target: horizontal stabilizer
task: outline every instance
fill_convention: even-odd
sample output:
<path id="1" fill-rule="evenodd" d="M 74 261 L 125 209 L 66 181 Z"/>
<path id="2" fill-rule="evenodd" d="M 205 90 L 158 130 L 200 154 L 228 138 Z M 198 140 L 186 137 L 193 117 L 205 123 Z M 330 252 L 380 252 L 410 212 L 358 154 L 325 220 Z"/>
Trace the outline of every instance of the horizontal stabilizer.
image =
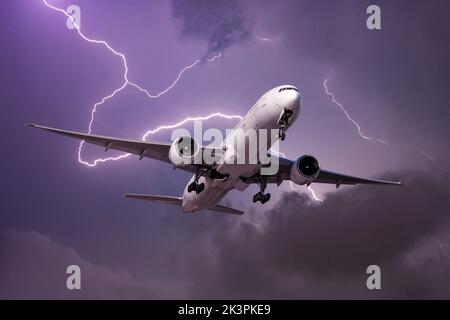
<path id="1" fill-rule="evenodd" d="M 157 195 L 153 195 L 135 194 L 126 193 L 125 192 L 124 197 L 133 199 L 150 201 L 154 202 L 159 203 L 171 204 L 181 206 L 182 204 L 182 198 L 180 197 L 164 196 Z"/>
<path id="2" fill-rule="evenodd" d="M 218 212 L 228 213 L 237 215 L 241 215 L 245 213 L 244 212 L 233 208 L 227 207 L 222 205 L 216 204 L 216 205 L 207 209 L 208 210 L 210 210 Z"/>
<path id="3" fill-rule="evenodd" d="M 159 203 L 170 204 L 180 206 L 182 205 L 182 197 L 165 196 L 157 195 L 133 194 L 127 193 L 123 196 L 131 199 L 144 200 Z M 205 210 L 209 210 L 219 212 L 241 215 L 245 212 L 239 210 L 228 207 L 221 205 L 217 204 L 209 208 L 205 208 Z"/>

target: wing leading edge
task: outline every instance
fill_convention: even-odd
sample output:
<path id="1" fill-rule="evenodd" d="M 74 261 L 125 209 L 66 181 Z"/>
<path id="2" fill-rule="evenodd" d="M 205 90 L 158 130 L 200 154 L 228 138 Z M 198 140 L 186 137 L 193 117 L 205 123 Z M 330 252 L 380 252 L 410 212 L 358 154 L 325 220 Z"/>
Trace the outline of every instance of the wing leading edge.
<path id="1" fill-rule="evenodd" d="M 170 148 L 170 143 L 140 141 L 134 140 L 122 139 L 98 135 L 88 134 L 72 131 L 59 129 L 33 124 L 27 124 L 27 126 L 40 129 L 76 139 L 83 140 L 87 143 L 102 146 L 107 151 L 112 149 L 138 155 L 141 159 L 145 157 L 156 159 L 164 162 L 171 163 L 168 157 L 168 153 Z"/>

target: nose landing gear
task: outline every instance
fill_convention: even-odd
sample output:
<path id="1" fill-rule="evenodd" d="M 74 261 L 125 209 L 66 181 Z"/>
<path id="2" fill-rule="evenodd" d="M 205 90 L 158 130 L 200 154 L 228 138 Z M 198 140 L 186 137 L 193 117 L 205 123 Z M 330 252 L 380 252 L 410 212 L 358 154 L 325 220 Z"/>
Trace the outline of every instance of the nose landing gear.
<path id="1" fill-rule="evenodd" d="M 284 141 L 286 136 L 285 131 L 288 125 L 290 117 L 292 116 L 294 112 L 293 111 L 288 109 L 284 109 L 284 111 L 281 117 L 280 118 L 279 122 L 278 122 L 280 126 L 279 131 L 279 136 L 281 141 Z"/>
<path id="2" fill-rule="evenodd" d="M 284 133 L 285 128 L 283 127 L 282 126 L 279 130 L 279 136 L 281 141 L 284 141 L 286 136 L 285 131 Z"/>

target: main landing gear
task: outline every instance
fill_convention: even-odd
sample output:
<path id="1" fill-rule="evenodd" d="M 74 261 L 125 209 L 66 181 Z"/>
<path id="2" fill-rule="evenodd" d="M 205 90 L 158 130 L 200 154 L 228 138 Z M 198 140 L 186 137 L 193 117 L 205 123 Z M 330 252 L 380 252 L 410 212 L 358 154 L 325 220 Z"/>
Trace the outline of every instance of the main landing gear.
<path id="1" fill-rule="evenodd" d="M 293 111 L 288 109 L 284 109 L 284 111 L 278 123 L 279 123 L 280 126 L 279 131 L 279 136 L 281 141 L 284 141 L 286 136 L 285 131 L 288 125 L 289 120 L 291 116 L 292 116 L 294 112 Z"/>
<path id="2" fill-rule="evenodd" d="M 198 182 L 194 180 L 193 182 L 188 185 L 188 189 L 187 189 L 189 193 L 193 191 L 195 191 L 197 194 L 203 191 L 205 186 L 204 183 L 198 183 Z"/>
<path id="3" fill-rule="evenodd" d="M 269 201 L 270 199 L 270 193 L 265 194 L 264 192 L 266 188 L 267 184 L 267 180 L 266 176 L 262 176 L 258 174 L 258 175 L 253 176 L 251 179 L 259 186 L 260 190 L 260 191 L 253 196 L 253 202 L 255 203 L 259 201 L 263 204 Z"/>
<path id="4" fill-rule="evenodd" d="M 196 171 L 194 181 L 189 184 L 187 190 L 189 193 L 193 191 L 195 191 L 197 194 L 203 191 L 205 187 L 205 185 L 202 181 L 202 183 L 199 183 L 199 178 L 209 173 L 210 169 L 211 168 L 202 168 L 198 167 Z"/>

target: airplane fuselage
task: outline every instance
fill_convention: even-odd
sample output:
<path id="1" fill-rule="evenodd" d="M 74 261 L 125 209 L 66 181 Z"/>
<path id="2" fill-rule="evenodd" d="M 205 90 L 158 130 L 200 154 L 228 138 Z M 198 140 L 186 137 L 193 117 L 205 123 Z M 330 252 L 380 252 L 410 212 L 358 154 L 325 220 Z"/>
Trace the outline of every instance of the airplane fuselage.
<path id="1" fill-rule="evenodd" d="M 182 206 L 183 212 L 193 212 L 213 206 L 225 196 L 228 191 L 234 188 L 241 191 L 245 190 L 248 185 L 240 177 L 250 177 L 260 170 L 261 165 L 248 160 L 258 158 L 259 147 L 270 148 L 280 138 L 277 134 L 273 140 L 268 133 L 267 142 L 262 144 L 260 142 L 260 136 L 256 135 L 258 149 L 256 151 L 251 148 L 246 149 L 246 153 L 245 158 L 248 163 L 237 165 L 231 161 L 238 155 L 236 142 L 237 136 L 252 130 L 258 132 L 263 129 L 270 133 L 271 130 L 279 130 L 281 125 L 280 120 L 286 112 L 293 112 L 283 130 L 287 130 L 297 119 L 301 106 L 301 97 L 298 91 L 294 86 L 288 85 L 284 85 L 273 88 L 260 97 L 260 98 L 233 130 L 226 138 L 222 145 L 225 151 L 224 155 L 218 163 L 216 167 L 217 172 L 227 177 L 223 179 L 214 179 L 208 176 L 203 176 L 199 178 L 198 183 L 204 183 L 204 190 L 199 193 L 188 191 L 188 187 L 195 179 L 195 174 L 189 181 L 184 191 Z"/>

